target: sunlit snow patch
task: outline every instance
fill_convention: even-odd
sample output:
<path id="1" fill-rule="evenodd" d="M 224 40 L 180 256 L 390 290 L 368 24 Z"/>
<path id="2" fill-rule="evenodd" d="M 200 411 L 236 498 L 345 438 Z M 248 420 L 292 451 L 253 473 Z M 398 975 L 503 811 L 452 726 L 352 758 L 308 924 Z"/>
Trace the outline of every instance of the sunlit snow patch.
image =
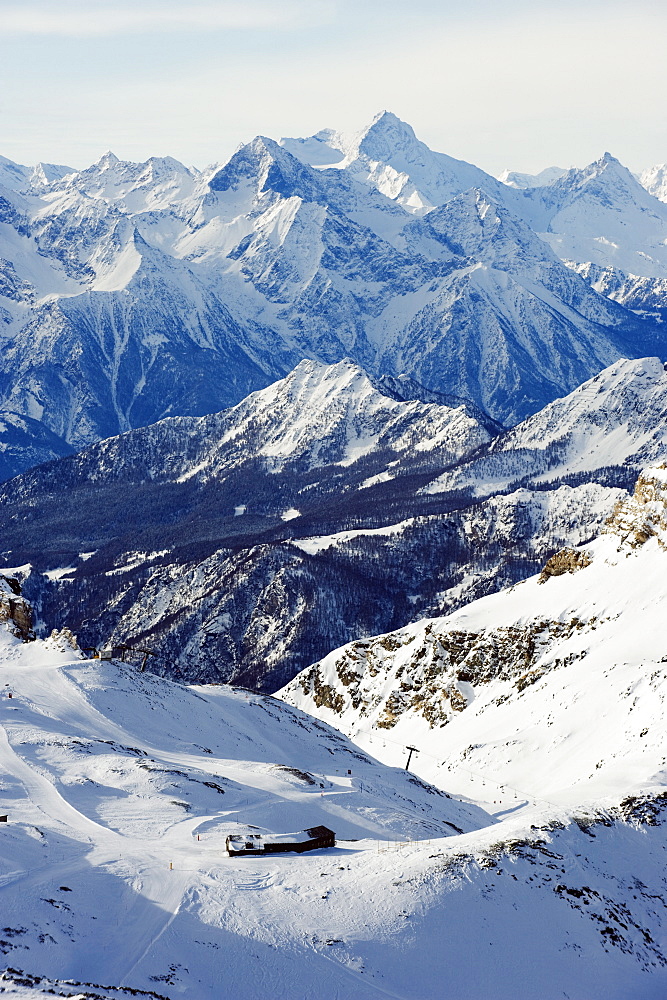
<path id="1" fill-rule="evenodd" d="M 58 568 L 44 572 L 43 575 L 49 579 L 49 581 L 56 581 L 64 578 L 75 571 L 75 567 L 71 567 Z"/>
<path id="2" fill-rule="evenodd" d="M 387 482 L 396 477 L 388 471 L 386 470 L 378 474 L 368 478 L 362 482 L 358 488 L 359 490 L 367 488 L 383 482 Z"/>
<path id="3" fill-rule="evenodd" d="M 406 527 L 414 522 L 413 517 L 396 524 L 370 529 L 352 529 L 331 534 L 291 540 L 291 544 L 310 554 L 315 554 L 330 547 L 350 541 L 361 536 L 386 535 L 400 534 Z"/>
<path id="4" fill-rule="evenodd" d="M 300 511 L 294 508 L 290 508 L 281 514 L 281 519 L 284 521 L 288 521 L 301 516 Z"/>

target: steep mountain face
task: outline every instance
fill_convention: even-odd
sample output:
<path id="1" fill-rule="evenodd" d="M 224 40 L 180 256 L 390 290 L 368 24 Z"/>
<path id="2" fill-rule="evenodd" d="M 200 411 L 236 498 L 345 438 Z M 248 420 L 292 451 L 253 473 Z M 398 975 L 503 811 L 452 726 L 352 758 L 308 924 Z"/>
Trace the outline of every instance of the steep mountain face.
<path id="1" fill-rule="evenodd" d="M 596 290 L 610 299 L 619 303 L 639 316 L 652 318 L 659 323 L 664 323 L 667 318 L 667 277 L 648 277 L 640 275 L 629 275 L 612 266 L 603 267 L 589 263 L 577 264 L 570 262 L 569 266 L 584 278 Z"/>
<path id="2" fill-rule="evenodd" d="M 340 644 L 449 611 L 535 573 L 557 550 L 586 542 L 597 533 L 642 466 L 667 452 L 664 371 L 657 359 L 617 363 L 590 383 L 501 435 L 475 408 L 449 397 L 446 403 L 395 399 L 399 395 L 432 395 L 408 379 L 369 380 L 351 361 L 328 367 L 303 361 L 289 377 L 225 412 L 204 418 L 173 418 L 98 444 L 75 456 L 34 470 L 8 484 L 1 495 L 5 565 L 32 567 L 25 584 L 45 628 L 71 626 L 87 645 L 107 642 L 147 644 L 159 654 L 153 669 L 204 681 L 229 680 L 270 691 Z"/>
<path id="3" fill-rule="evenodd" d="M 461 195 L 405 230 L 408 241 L 415 232 L 433 245 L 440 244 L 444 255 L 453 255 L 457 265 L 436 299 L 419 311 L 397 338 L 385 347 L 384 362 L 415 372 L 422 383 L 456 385 L 458 394 L 476 400 L 488 413 L 512 425 L 554 397 L 556 384 L 567 392 L 621 355 L 633 355 L 643 335 L 627 321 L 627 313 L 588 288 L 544 248 L 544 244 L 526 225 L 477 190 Z M 485 331 L 473 350 L 469 342 L 469 333 L 472 328 Z M 659 339 L 643 342 L 658 347 Z"/>
<path id="4" fill-rule="evenodd" d="M 602 267 L 613 266 L 627 274 L 658 278 L 667 276 L 667 252 L 664 233 L 667 220 L 667 206 L 647 191 L 626 167 L 607 152 L 602 158 L 583 169 L 573 168 L 551 184 L 533 191 L 532 197 L 541 207 L 542 219 L 537 225 L 541 235 L 562 259 L 582 263 L 590 262 Z"/>
<path id="5" fill-rule="evenodd" d="M 581 477 L 627 485 L 627 474 L 636 473 L 646 464 L 662 458 L 667 451 L 667 406 L 666 402 L 667 376 L 665 365 L 655 357 L 638 361 L 619 361 L 581 386 L 567 397 L 555 401 L 536 414 L 497 438 L 469 463 L 464 463 L 423 488 L 426 493 L 454 490 L 470 490 L 471 495 L 487 496 L 493 492 L 531 484 L 540 487 L 565 479 L 574 483 Z"/>
<path id="6" fill-rule="evenodd" d="M 202 415 L 232 404 L 289 372 L 304 357 L 332 364 L 350 356 L 375 377 L 408 375 L 435 392 L 465 397 L 502 424 L 517 422 L 620 357 L 664 352 L 664 334 L 655 309 L 615 291 L 612 298 L 562 261 L 613 265 L 654 280 L 665 276 L 659 248 L 665 243 L 665 207 L 610 158 L 542 187 L 518 191 L 470 165 L 427 149 L 407 125 L 386 112 L 353 138 L 327 132 L 305 140 L 255 139 L 222 164 L 198 173 L 165 156 L 134 165 L 108 153 L 86 170 L 2 163 L 0 199 L 0 328 L 4 340 L 0 370 L 0 407 L 38 421 L 73 448 L 172 415 Z M 597 236 L 617 243 L 619 216 L 632 260 L 604 254 Z M 561 233 L 581 248 L 576 253 L 560 242 Z M 535 233 L 546 231 L 555 255 Z M 653 258 L 654 264 L 641 270 L 635 260 Z"/>
<path id="7" fill-rule="evenodd" d="M 643 171 L 639 179 L 643 187 L 651 194 L 663 202 L 667 201 L 667 164 L 658 164 Z"/>
<path id="8" fill-rule="evenodd" d="M 664 784 L 664 704 L 666 696 L 663 626 L 667 593 L 664 582 L 667 541 L 667 470 L 664 465 L 645 471 L 638 480 L 634 496 L 620 501 L 598 539 L 582 548 L 569 548 L 548 561 L 540 575 L 469 605 L 448 617 L 415 623 L 399 631 L 344 646 L 294 679 L 280 696 L 351 733 L 382 758 L 396 762 L 404 744 L 416 745 L 423 753 L 415 769 L 425 776 L 439 773 L 443 782 L 452 779 L 458 792 L 483 798 L 486 783 L 495 802 L 527 798 L 571 809 L 596 801 L 612 804 L 616 797 L 642 791 L 654 793 Z"/>

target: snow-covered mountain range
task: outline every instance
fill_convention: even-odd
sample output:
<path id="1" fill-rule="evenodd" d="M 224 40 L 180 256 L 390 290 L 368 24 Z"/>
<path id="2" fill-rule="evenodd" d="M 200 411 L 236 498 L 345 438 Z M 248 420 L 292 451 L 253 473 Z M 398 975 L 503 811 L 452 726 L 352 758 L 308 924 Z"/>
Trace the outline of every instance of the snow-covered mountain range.
<path id="1" fill-rule="evenodd" d="M 666 378 L 662 362 L 652 359 L 618 362 L 570 394 L 502 434 L 478 409 L 451 397 L 440 398 L 407 379 L 371 380 L 350 360 L 330 366 L 303 361 L 291 375 L 228 410 L 211 416 L 174 418 L 100 442 L 79 453 L 32 470 L 6 484 L 0 494 L 4 566 L 17 569 L 43 628 L 70 626 L 91 646 L 108 641 L 147 643 L 159 654 L 153 669 L 173 677 L 178 670 L 193 681 L 233 681 L 270 691 L 343 642 L 387 631 L 428 615 L 442 614 L 533 574 L 557 549 L 586 542 L 595 535 L 643 467 L 667 454 Z"/>
<path id="2" fill-rule="evenodd" d="M 385 111 L 356 134 L 325 129 L 308 138 L 256 138 L 202 172 L 166 156 L 132 164 L 108 153 L 87 169 L 0 160 L 0 920 L 0 992 L 32 1000 L 56 993 L 83 1000 L 255 997 L 456 1000 L 662 1000 L 667 989 L 666 770 L 664 719 L 667 526 L 667 201 L 664 165 L 636 177 L 608 152 L 589 166 L 492 177 L 475 166 L 429 149 L 407 124 Z M 336 832 L 337 847 L 308 854 L 227 858 L 226 835 L 285 835 L 323 825 Z"/>
<path id="3" fill-rule="evenodd" d="M 661 313 L 667 270 L 667 207 L 609 154 L 583 170 L 574 169 L 518 187 L 499 181 L 474 166 L 428 149 L 405 123 L 386 111 L 353 137 L 326 130 L 308 139 L 253 139 L 225 163 L 197 172 L 168 157 L 130 164 L 109 153 L 83 171 L 41 164 L 31 169 L 4 159 L 0 162 L 0 410 L 37 421 L 60 440 L 50 440 L 53 455 L 171 415 L 201 416 L 233 404 L 291 371 L 305 357 L 331 365 L 348 356 L 375 377 L 409 375 L 433 391 L 466 398 L 506 425 L 521 420 L 617 360 L 666 353 Z M 6 464 L 15 473 L 43 455 L 44 431 L 35 427 L 36 447 Z"/>

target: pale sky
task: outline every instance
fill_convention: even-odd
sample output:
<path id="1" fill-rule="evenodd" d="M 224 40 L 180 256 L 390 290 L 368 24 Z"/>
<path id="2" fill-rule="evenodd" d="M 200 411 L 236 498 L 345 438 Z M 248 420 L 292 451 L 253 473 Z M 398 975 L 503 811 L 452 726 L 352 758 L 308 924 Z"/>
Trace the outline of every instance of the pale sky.
<path id="1" fill-rule="evenodd" d="M 379 110 L 388 109 L 412 125 L 418 136 L 434 149 L 473 162 L 496 175 L 505 167 L 534 173 L 549 165 L 584 165 L 609 150 L 634 171 L 667 159 L 667 59 L 667 2 L 661 0 L 412 0 L 83 0 L 0 0 L 0 154 L 22 163 L 45 161 L 85 167 L 109 148 L 123 159 L 143 160 L 152 155 L 169 155 L 198 166 L 227 159 L 236 147 L 257 135 L 305 137 L 324 127 L 355 130 L 366 125 Z"/>

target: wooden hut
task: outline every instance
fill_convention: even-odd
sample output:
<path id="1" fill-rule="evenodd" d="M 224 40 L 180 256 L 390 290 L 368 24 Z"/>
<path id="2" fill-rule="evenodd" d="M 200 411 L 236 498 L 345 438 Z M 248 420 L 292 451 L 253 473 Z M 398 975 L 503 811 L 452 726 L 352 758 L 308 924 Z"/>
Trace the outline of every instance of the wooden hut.
<path id="1" fill-rule="evenodd" d="M 284 834 L 263 834 L 231 835 L 226 838 L 226 847 L 229 857 L 253 855 L 264 855 L 276 853 L 292 852 L 301 853 L 335 846 L 335 833 L 324 826 L 317 826 L 300 832 Z"/>

